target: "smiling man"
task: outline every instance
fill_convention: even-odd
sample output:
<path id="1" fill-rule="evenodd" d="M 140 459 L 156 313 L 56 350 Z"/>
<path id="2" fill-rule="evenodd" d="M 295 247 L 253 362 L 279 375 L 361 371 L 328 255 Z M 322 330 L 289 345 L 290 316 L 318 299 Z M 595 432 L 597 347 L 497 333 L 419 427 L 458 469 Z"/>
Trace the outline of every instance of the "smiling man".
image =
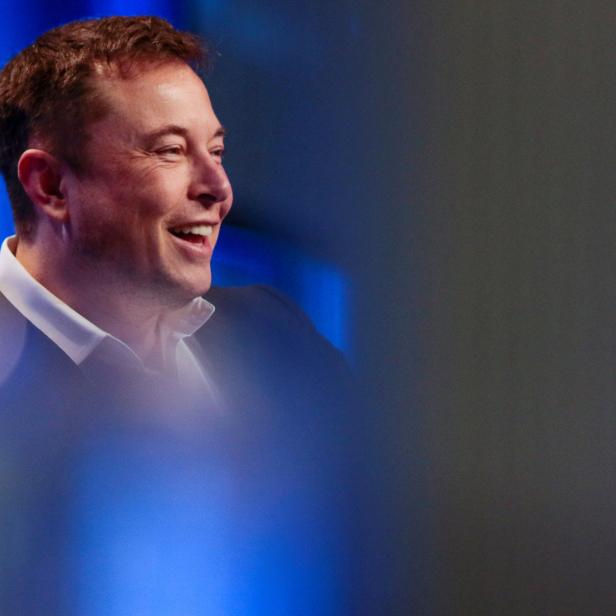
<path id="1" fill-rule="evenodd" d="M 12 205 L 16 234 L 3 242 L 0 254 L 0 403 L 20 405 L 25 399 L 36 408 L 48 405 L 50 385 L 65 404 L 77 408 L 86 399 L 114 406 L 122 396 L 144 395 L 144 403 L 175 407 L 183 398 L 203 409 L 254 409 L 316 404 L 314 394 L 328 390 L 325 383 L 339 380 L 342 364 L 336 351 L 318 335 L 301 311 L 271 289 L 258 287 L 230 290 L 212 290 L 211 259 L 223 221 L 232 207 L 232 189 L 223 165 L 225 131 L 214 110 L 200 73 L 208 58 L 199 39 L 156 17 L 110 17 L 69 23 L 44 33 L 5 66 L 0 74 L 0 165 Z"/>
<path id="2" fill-rule="evenodd" d="M 210 262 L 222 221 L 232 205 L 232 189 L 223 167 L 224 131 L 214 112 L 206 88 L 194 70 L 206 61 L 197 37 L 177 31 L 161 18 L 111 18 L 71 23 L 46 33 L 6 65 L 0 78 L 0 163 L 11 198 L 17 234 L 3 244 L 0 256 L 0 293 L 33 325 L 59 347 L 92 380 L 155 374 L 175 382 L 208 385 L 205 370 L 184 340 L 206 322 L 214 307 L 201 297 L 211 286 Z"/>

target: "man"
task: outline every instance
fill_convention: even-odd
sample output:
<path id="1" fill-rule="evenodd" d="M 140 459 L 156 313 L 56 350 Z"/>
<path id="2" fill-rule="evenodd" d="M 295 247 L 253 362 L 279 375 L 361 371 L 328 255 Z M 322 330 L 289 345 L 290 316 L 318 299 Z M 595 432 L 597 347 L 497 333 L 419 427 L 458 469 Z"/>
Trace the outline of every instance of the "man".
<path id="1" fill-rule="evenodd" d="M 114 373 L 119 363 L 123 372 L 152 373 L 179 380 L 206 378 L 183 338 L 201 326 L 212 313 L 212 306 L 201 298 L 211 284 L 210 261 L 221 223 L 232 205 L 232 190 L 223 168 L 224 131 L 215 114 L 203 83 L 190 66 L 205 60 L 196 37 L 177 32 L 161 20 L 111 19 L 70 24 L 47 33 L 11 61 L 3 71 L 0 87 L 2 106 L 2 167 L 13 207 L 17 236 L 3 246 L 1 292 L 13 305 L 96 381 L 97 374 Z"/>
<path id="2" fill-rule="evenodd" d="M 4 243 L 0 265 L 0 291 L 8 302 L 70 358 L 92 382 L 153 376 L 206 390 L 214 400 L 216 386 L 188 338 L 212 316 L 213 306 L 202 297 L 211 287 L 210 262 L 222 223 L 232 204 L 232 189 L 223 167 L 224 130 L 214 112 L 206 88 L 194 70 L 206 63 L 202 47 L 194 36 L 176 31 L 160 18 L 109 18 L 69 24 L 46 33 L 7 64 L 0 78 L 0 165 L 10 194 L 17 235 Z M 280 306 L 281 302 L 261 292 L 260 297 Z M 287 318 L 302 319 L 288 310 Z"/>
<path id="3" fill-rule="evenodd" d="M 3 613 L 67 613 L 67 572 L 56 566 L 66 550 L 66 513 L 93 482 L 88 459 L 128 436 L 131 444 L 120 465 L 129 469 L 132 452 L 146 438 L 153 468 L 173 440 L 184 468 L 211 458 L 244 497 L 234 503 L 240 519 L 232 534 L 247 543 L 247 520 L 262 533 L 273 524 L 301 544 L 307 538 L 304 522 L 312 529 L 330 527 L 314 521 L 332 506 L 330 484 L 338 464 L 332 455 L 339 441 L 343 403 L 337 392 L 346 372 L 335 351 L 318 336 L 303 314 L 273 291 L 261 288 L 212 292 L 210 263 L 221 225 L 232 205 L 232 190 L 223 165 L 225 133 L 197 71 L 207 60 L 198 39 L 155 17 L 113 17 L 68 24 L 48 32 L 10 61 L 0 75 L 0 163 L 12 204 L 17 235 L 4 241 L 0 254 L 0 435 L 1 448 L 8 479 L 2 497 L 13 506 L 0 508 L 3 528 L 25 531 L 19 563 L 7 556 L 0 596 Z M 327 542 L 291 550 L 298 571 L 296 595 L 320 566 L 313 556 L 336 542 L 330 531 Z M 292 501 L 300 517 L 279 518 L 263 504 L 276 493 L 276 511 L 288 511 Z M 319 613 L 292 603 L 296 592 L 288 591 L 283 613 Z M 32 583 L 43 589 L 40 606 L 27 590 Z M 216 609 L 202 612 L 191 603 L 175 613 L 219 613 Z M 24 526 L 24 512 L 46 524 Z M 104 491 L 106 507 L 118 494 Z M 272 482 L 283 468 L 285 480 Z"/>

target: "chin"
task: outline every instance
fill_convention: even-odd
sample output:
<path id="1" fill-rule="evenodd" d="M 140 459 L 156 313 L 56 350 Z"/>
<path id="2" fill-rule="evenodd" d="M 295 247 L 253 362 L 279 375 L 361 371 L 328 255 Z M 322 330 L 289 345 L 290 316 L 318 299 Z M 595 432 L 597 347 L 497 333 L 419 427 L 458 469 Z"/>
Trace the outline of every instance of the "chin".
<path id="1" fill-rule="evenodd" d="M 208 271 L 208 276 L 202 276 L 199 280 L 195 280 L 182 286 L 182 294 L 185 301 L 190 301 L 196 298 L 204 295 L 210 290 L 212 281 L 211 275 Z"/>
<path id="2" fill-rule="evenodd" d="M 157 283 L 151 286 L 149 293 L 151 301 L 157 302 L 161 302 L 171 308 L 178 308 L 183 306 L 208 292 L 211 286 L 211 275 L 208 270 L 207 276 L 203 273 L 198 277 L 178 279 L 180 278 L 167 277 L 163 279 L 159 279 Z"/>

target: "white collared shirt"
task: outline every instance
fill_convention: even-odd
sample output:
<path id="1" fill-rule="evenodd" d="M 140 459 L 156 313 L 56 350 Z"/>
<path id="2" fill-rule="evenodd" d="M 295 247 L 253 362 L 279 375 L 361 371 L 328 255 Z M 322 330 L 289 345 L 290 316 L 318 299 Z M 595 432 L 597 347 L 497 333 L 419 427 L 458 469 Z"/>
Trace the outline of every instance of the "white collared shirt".
<path id="1" fill-rule="evenodd" d="M 154 373 L 144 365 L 140 357 L 124 342 L 101 329 L 62 301 L 32 277 L 14 255 L 18 240 L 15 235 L 4 240 L 0 252 L 0 293 L 29 321 L 56 344 L 91 380 L 96 381 L 101 374 L 108 374 L 112 371 L 145 375 Z M 215 391 L 205 371 L 184 340 L 195 333 L 214 313 L 214 305 L 199 296 L 186 306 L 167 315 L 160 321 L 160 332 L 167 352 L 164 359 L 171 372 L 176 373 L 180 385 L 195 390 L 201 390 L 216 398 Z"/>

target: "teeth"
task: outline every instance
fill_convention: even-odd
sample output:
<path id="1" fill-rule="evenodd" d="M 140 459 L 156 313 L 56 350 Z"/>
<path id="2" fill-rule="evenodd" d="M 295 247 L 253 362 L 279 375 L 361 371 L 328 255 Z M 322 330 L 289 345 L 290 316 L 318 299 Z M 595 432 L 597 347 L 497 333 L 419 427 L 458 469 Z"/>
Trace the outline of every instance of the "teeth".
<path id="1" fill-rule="evenodd" d="M 173 232 L 179 234 L 187 234 L 198 235 L 206 237 L 211 235 L 213 228 L 211 225 L 195 225 L 193 226 L 187 226 L 173 229 Z"/>

